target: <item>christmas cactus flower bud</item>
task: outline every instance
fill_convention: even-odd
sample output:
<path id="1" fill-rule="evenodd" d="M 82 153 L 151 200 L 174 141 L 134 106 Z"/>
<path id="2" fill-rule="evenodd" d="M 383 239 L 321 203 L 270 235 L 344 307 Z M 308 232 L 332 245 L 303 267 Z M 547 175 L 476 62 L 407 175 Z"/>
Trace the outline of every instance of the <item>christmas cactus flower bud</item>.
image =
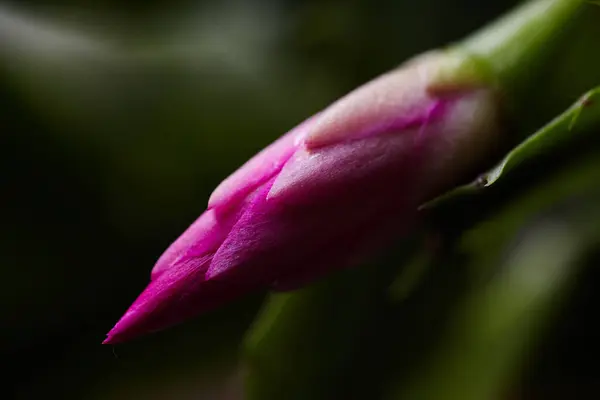
<path id="1" fill-rule="evenodd" d="M 355 265 L 399 235 L 409 232 L 418 216 L 418 206 L 461 181 L 488 155 L 502 131 L 502 114 L 499 96 L 503 71 L 486 62 L 481 44 L 464 50 L 460 47 L 425 53 L 357 89 L 298 126 L 258 154 L 223 182 L 212 194 L 207 209 L 165 252 L 154 267 L 149 285 L 108 335 L 105 343 L 115 343 L 170 326 L 250 292 L 260 289 L 290 290 L 306 284 L 336 269 Z"/>
<path id="2" fill-rule="evenodd" d="M 177 239 L 158 261 L 152 273 L 152 281 L 108 336 L 107 342 L 116 342 L 139 334 L 164 328 L 257 288 L 294 289 L 335 269 L 354 265 L 396 236 L 409 230 L 417 215 L 418 206 L 427 199 L 454 184 L 487 152 L 500 130 L 499 104 L 493 89 L 475 80 L 449 86 L 443 73 L 453 55 L 440 51 L 425 54 L 359 88 L 291 131 L 253 158 L 219 186 L 209 200 L 208 210 Z"/>

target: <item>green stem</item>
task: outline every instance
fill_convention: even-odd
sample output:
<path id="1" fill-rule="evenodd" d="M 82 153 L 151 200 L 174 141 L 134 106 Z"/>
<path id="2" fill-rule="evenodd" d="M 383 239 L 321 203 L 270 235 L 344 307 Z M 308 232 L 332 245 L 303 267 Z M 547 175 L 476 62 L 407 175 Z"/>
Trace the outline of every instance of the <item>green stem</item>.
<path id="1" fill-rule="evenodd" d="M 566 25 L 574 20 L 576 15 L 580 13 L 584 4 L 584 0 L 538 0 L 526 3 L 512 12 L 504 16 L 495 23 L 474 34 L 465 40 L 461 46 L 466 50 L 484 59 L 489 63 L 499 80 L 505 85 L 512 86 L 520 80 L 522 68 L 539 62 L 550 49 L 554 43 L 564 32 Z"/>
<path id="2" fill-rule="evenodd" d="M 600 83 L 600 8 L 584 0 L 532 0 L 456 45 L 456 49 L 474 57 L 482 63 L 503 94 L 509 110 L 520 128 L 529 130 L 536 127 L 575 100 L 581 93 Z"/>

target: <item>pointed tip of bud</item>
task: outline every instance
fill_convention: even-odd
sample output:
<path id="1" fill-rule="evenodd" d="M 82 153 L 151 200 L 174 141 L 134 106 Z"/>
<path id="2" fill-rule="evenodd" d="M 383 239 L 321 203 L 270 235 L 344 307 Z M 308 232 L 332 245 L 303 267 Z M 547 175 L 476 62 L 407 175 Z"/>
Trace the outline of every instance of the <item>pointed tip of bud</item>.
<path id="1" fill-rule="evenodd" d="M 108 344 L 112 345 L 122 343 L 151 331 L 144 329 L 147 321 L 143 321 L 145 316 L 143 313 L 132 311 L 133 305 L 110 331 L 106 334 L 106 338 L 101 344 Z"/>
<path id="2" fill-rule="evenodd" d="M 232 282 L 228 280 L 206 280 L 204 276 L 211 257 L 205 257 L 200 259 L 194 259 L 175 265 L 163 272 L 149 284 L 112 329 L 108 333 L 102 344 L 113 344 L 122 343 L 146 334 L 158 332 L 209 311 L 246 293 L 250 287 L 240 282 Z"/>
<path id="3" fill-rule="evenodd" d="M 204 284 L 204 275 L 207 259 L 193 260 L 173 266 L 159 275 L 151 282 L 107 335 L 104 344 L 112 344 L 124 342 L 145 334 L 155 332 L 176 324 L 197 314 L 210 307 L 211 302 L 220 294 Z"/>
<path id="4" fill-rule="evenodd" d="M 102 341 L 101 345 L 114 345 L 122 343 L 128 340 L 128 337 L 133 338 L 137 335 L 126 335 L 128 334 L 123 335 L 123 333 L 118 331 L 116 325 L 114 328 L 109 331 L 106 335 L 106 338 Z"/>

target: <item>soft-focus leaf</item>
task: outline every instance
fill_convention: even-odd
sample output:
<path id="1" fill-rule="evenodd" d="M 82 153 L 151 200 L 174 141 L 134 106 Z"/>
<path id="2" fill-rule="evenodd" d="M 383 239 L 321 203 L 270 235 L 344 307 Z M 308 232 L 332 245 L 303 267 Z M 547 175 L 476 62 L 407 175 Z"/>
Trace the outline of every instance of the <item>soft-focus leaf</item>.
<path id="1" fill-rule="evenodd" d="M 295 292 L 274 294 L 259 317 L 247 341 L 246 362 L 248 399 L 264 400 L 275 399 L 330 399 L 339 385 L 352 357 L 352 350 L 374 307 L 374 298 L 377 292 L 373 286 L 373 273 L 365 269 L 344 272 L 327 280 Z"/>
<path id="2" fill-rule="evenodd" d="M 500 266 L 488 265 L 492 268 L 499 268 L 491 280 L 475 287 L 454 313 L 443 339 L 432 359 L 416 372 L 411 382 L 398 391 L 394 398 L 415 400 L 456 399 L 466 400 L 501 399 L 510 388 L 527 360 L 531 358 L 536 348 L 536 344 L 544 330 L 548 328 L 572 289 L 581 264 L 579 260 L 592 244 L 597 245 L 600 241 L 600 210 L 597 206 L 590 209 L 588 202 L 586 209 L 575 210 L 575 215 L 556 215 L 544 216 L 541 221 L 535 221 L 526 229 L 518 243 L 511 248 L 505 248 L 506 259 Z M 492 228 L 478 233 L 494 241 Z M 597 196 L 591 200 L 595 203 L 599 200 Z"/>
<path id="3" fill-rule="evenodd" d="M 525 362 L 532 358 L 539 340 L 560 314 L 561 306 L 574 293 L 573 285 L 579 272 L 581 258 L 600 243 L 600 191 L 597 185 L 600 181 L 597 154 L 593 155 L 564 170 L 510 202 L 492 218 L 482 222 L 465 232 L 454 251 L 467 256 L 466 262 L 469 266 L 469 289 L 459 295 L 460 301 L 448 312 L 439 304 L 437 310 L 438 318 L 445 320 L 444 327 L 431 341 L 412 371 L 397 376 L 397 385 L 392 397 L 400 399 L 500 399 L 519 377 Z M 442 262 L 428 268 L 436 273 L 448 267 Z M 398 353 L 405 347 L 400 343 Z"/>
<path id="4" fill-rule="evenodd" d="M 248 399 L 268 400 L 273 399 L 327 399 L 343 397 L 348 387 L 347 381 L 350 376 L 361 375 L 362 367 L 356 361 L 361 348 L 370 346 L 364 335 L 371 329 L 372 322 L 379 317 L 388 287 L 398 264 L 402 264 L 403 260 L 414 255 L 414 249 L 421 249 L 411 241 L 402 245 L 384 261 L 336 273 L 325 280 L 294 292 L 273 294 L 258 317 L 246 340 L 244 363 L 246 378 Z M 419 277 L 409 275 L 405 284 L 397 283 L 403 295 L 410 291 Z"/>

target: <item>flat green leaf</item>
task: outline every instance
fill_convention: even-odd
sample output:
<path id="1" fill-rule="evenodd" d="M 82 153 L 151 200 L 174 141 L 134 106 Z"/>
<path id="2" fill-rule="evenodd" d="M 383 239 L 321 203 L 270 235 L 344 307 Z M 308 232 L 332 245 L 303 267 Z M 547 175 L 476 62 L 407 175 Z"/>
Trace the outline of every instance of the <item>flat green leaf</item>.
<path id="1" fill-rule="evenodd" d="M 248 335 L 245 348 L 246 393 L 247 399 L 328 399 L 339 386 L 352 354 L 352 349 L 373 305 L 374 291 L 371 271 L 361 269 L 345 271 L 331 278 L 294 292 L 273 294 Z"/>
<path id="2" fill-rule="evenodd" d="M 472 195 L 494 185 L 515 173 L 529 161 L 539 156 L 555 151 L 559 151 L 561 147 L 566 145 L 575 138 L 590 134 L 590 127 L 600 125 L 600 87 L 597 87 L 584 95 L 567 110 L 509 152 L 495 167 L 480 176 L 474 181 L 468 184 L 459 186 L 432 200 L 423 205 L 421 209 L 430 209 L 463 196 Z"/>

